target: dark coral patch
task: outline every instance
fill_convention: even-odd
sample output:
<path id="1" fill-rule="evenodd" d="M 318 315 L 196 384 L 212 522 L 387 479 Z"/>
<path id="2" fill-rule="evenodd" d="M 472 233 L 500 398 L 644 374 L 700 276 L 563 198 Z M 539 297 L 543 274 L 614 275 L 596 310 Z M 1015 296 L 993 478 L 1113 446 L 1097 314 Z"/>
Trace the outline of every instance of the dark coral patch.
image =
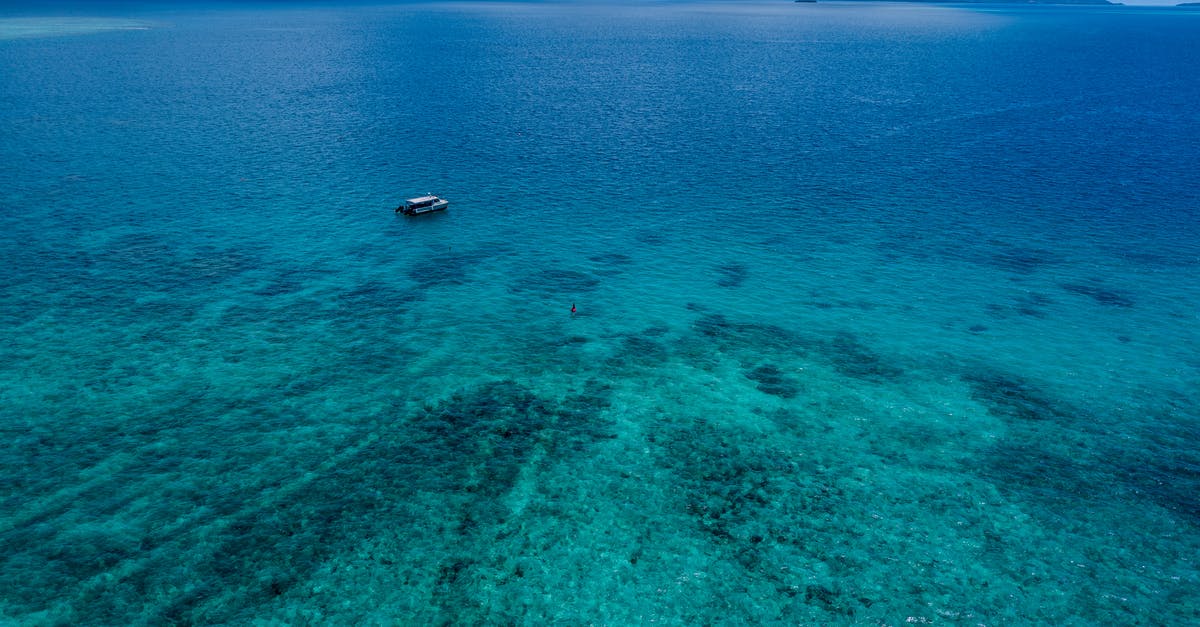
<path id="1" fill-rule="evenodd" d="M 704 337 L 723 344 L 747 347 L 756 350 L 795 350 L 802 346 L 800 339 L 793 333 L 775 325 L 756 323 L 740 323 L 731 321 L 721 314 L 704 314 L 693 325 L 694 330 Z"/>
<path id="2" fill-rule="evenodd" d="M 700 530 L 717 542 L 743 543 L 748 551 L 738 553 L 740 561 L 754 560 L 753 552 L 761 550 L 761 544 L 752 540 L 755 534 L 752 529 L 763 509 L 776 498 L 783 479 L 792 468 L 786 456 L 779 452 L 707 424 L 700 424 L 692 428 L 669 434 L 663 461 L 678 474 L 685 499 L 684 507 L 694 518 Z"/>
<path id="3" fill-rule="evenodd" d="M 966 374 L 962 379 L 970 385 L 972 398 L 984 404 L 990 413 L 999 417 L 1026 420 L 1059 420 L 1067 416 L 1060 402 L 1034 387 L 1029 381 L 1014 375 L 988 370 L 981 370 Z"/>
<path id="4" fill-rule="evenodd" d="M 603 253 L 588 257 L 589 261 L 602 265 L 611 267 L 628 265 L 632 262 L 632 258 L 627 255 L 619 253 Z"/>
<path id="5" fill-rule="evenodd" d="M 646 230 L 638 232 L 635 236 L 635 239 L 640 243 L 653 246 L 659 246 L 665 244 L 667 240 L 667 236 L 657 231 Z"/>
<path id="6" fill-rule="evenodd" d="M 381 281 L 372 280 L 358 284 L 353 288 L 339 293 L 334 297 L 338 307 L 346 312 L 361 315 L 372 315 L 378 313 L 393 311 L 405 312 L 411 304 L 422 299 L 422 295 L 419 291 L 408 289 L 401 289 Z"/>
<path id="7" fill-rule="evenodd" d="M 719 277 L 717 281 L 718 286 L 731 288 L 741 286 L 749 275 L 749 269 L 746 265 L 739 263 L 727 263 L 718 267 L 717 270 Z"/>
<path id="8" fill-rule="evenodd" d="M 660 337 L 670 332 L 670 327 L 663 325 L 653 325 L 643 330 L 642 335 L 646 337 Z"/>
<path id="9" fill-rule="evenodd" d="M 1082 495 L 1093 494 L 1104 487 L 1089 478 L 1089 471 L 1085 464 L 1059 452 L 1055 452 L 1034 443 L 1011 442 L 996 446 L 989 452 L 981 474 L 1005 491 L 1018 492 L 1043 500 L 1055 500 Z"/>
<path id="10" fill-rule="evenodd" d="M 1126 293 L 1105 288 L 1095 283 L 1065 283 L 1059 285 L 1066 291 L 1080 295 L 1087 296 L 1104 306 L 1122 308 L 1130 308 L 1134 306 L 1134 300 Z"/>
<path id="11" fill-rule="evenodd" d="M 826 346 L 825 352 L 838 372 L 851 377 L 868 380 L 888 380 L 895 379 L 903 375 L 902 369 L 886 362 L 883 358 L 857 339 L 855 335 L 843 332 L 836 335 Z"/>
<path id="12" fill-rule="evenodd" d="M 88 616 L 102 616 L 106 623 L 129 623 L 138 615 L 153 624 L 238 624 L 263 614 L 334 558 L 384 529 L 444 545 L 445 560 L 430 566 L 435 583 L 431 602 L 452 612 L 477 604 L 478 569 L 488 567 L 456 553 L 456 547 L 493 537 L 511 514 L 502 497 L 515 486 L 527 466 L 614 436 L 602 413 L 612 392 L 604 385 L 590 381 L 581 392 L 557 401 L 543 398 L 513 381 L 486 383 L 412 413 L 398 409 L 394 417 L 346 438 L 344 447 L 328 451 L 328 464 L 284 471 L 266 481 L 224 481 L 211 490 L 197 491 L 195 504 L 173 524 L 130 531 L 76 532 L 74 544 L 65 544 L 62 530 L 48 524 L 21 526 L 5 537 L 5 556 L 14 563 L 42 563 L 61 585 L 84 585 L 120 562 L 121 581 L 103 585 L 87 605 Z M 31 579 L 0 572 L 10 609 L 31 612 L 59 601 L 44 578 Z M 189 412 L 170 408 L 171 428 L 127 436 L 196 442 L 200 420 L 188 420 Z M 186 460 L 171 454 L 132 465 L 140 477 L 159 472 L 163 481 L 185 471 Z M 105 485 L 104 496 L 80 495 L 71 506 L 96 518 L 111 515 L 113 485 Z M 207 465 L 244 467 L 233 446 L 215 443 L 195 453 Z M 408 505 L 422 499 L 438 503 L 437 519 L 422 515 Z M 211 417 L 220 408 L 203 406 L 191 412 Z M 144 605 L 150 593 L 165 600 L 155 608 Z M 113 433 L 81 438 L 76 439 L 112 441 Z M 186 563 L 169 561 L 187 548 Z M 256 424 L 268 424 L 272 417 L 257 414 Z M 186 503 L 167 503 L 163 512 Z M 114 485 L 131 480 L 117 475 Z"/>
<path id="13" fill-rule="evenodd" d="M 525 276 L 510 287 L 511 292 L 533 292 L 551 295 L 556 294 L 575 294 L 593 291 L 600 285 L 599 279 L 587 273 L 573 270 L 555 269 L 548 269 Z"/>
<path id="14" fill-rule="evenodd" d="M 551 345 L 557 347 L 579 346 L 580 345 L 586 344 L 591 341 L 588 337 L 579 335 L 572 335 L 569 336 L 553 338 L 551 341 Z"/>
<path id="15" fill-rule="evenodd" d="M 1052 251 L 1041 249 L 1018 247 L 1011 247 L 1003 250 L 994 255 L 992 259 L 993 265 L 1008 271 L 1024 275 L 1032 274 L 1057 262 L 1057 258 Z"/>
<path id="16" fill-rule="evenodd" d="M 805 589 L 805 598 L 806 602 L 816 605 L 831 613 L 842 614 L 853 614 L 852 609 L 838 599 L 838 595 L 827 587 L 819 585 L 808 585 Z"/>
<path id="17" fill-rule="evenodd" d="M 1040 502 L 1057 516 L 1071 515 L 1067 511 L 1079 507 L 1086 513 L 1090 502 L 1114 498 L 1144 500 L 1176 515 L 1194 525 L 1200 523 L 1200 455 L 1193 446 L 1200 436 L 1200 426 L 1195 420 L 1168 410 L 1162 415 L 1131 428 L 1122 428 L 1122 437 L 1114 439 L 1105 433 L 1093 438 L 1081 433 L 1084 429 L 1082 421 L 1066 422 L 1056 438 L 1044 423 L 1027 422 L 1015 425 L 1010 437 L 990 450 L 979 470 L 982 475 L 1007 492 Z M 1041 412 L 1056 413 L 1056 409 L 1041 408 Z"/>
<path id="18" fill-rule="evenodd" d="M 746 376 L 757 383 L 757 389 L 765 393 L 789 399 L 797 396 L 800 391 L 800 385 L 793 379 L 786 375 L 775 366 L 770 364 L 763 364 L 749 371 Z"/>
<path id="19" fill-rule="evenodd" d="M 107 246 L 85 255 L 80 255 L 76 262 L 91 271 L 89 288 L 94 291 L 119 293 L 128 287 L 115 278 L 135 275 L 142 278 L 142 286 L 149 290 L 188 293 L 202 292 L 223 284 L 245 273 L 262 267 L 261 258 L 254 249 L 246 248 L 221 248 L 213 246 L 203 246 L 188 250 L 182 249 L 170 240 L 153 234 L 133 234 L 116 238 Z"/>
<path id="20" fill-rule="evenodd" d="M 770 437 L 697 421 L 692 427 L 667 431 L 662 439 L 661 463 L 675 475 L 681 507 L 692 520 L 698 537 L 707 541 L 712 550 L 775 590 L 797 615 L 812 616 L 812 609 L 831 616 L 854 613 L 853 597 L 842 598 L 834 589 L 814 585 L 806 576 L 785 566 L 796 562 L 798 556 L 821 551 L 809 542 L 813 521 L 827 519 L 830 513 L 848 506 L 839 487 L 799 468 L 794 455 L 772 446 Z"/>
<path id="21" fill-rule="evenodd" d="M 511 250 L 507 243 L 487 243 L 470 249 L 449 251 L 423 257 L 409 265 L 407 275 L 422 288 L 428 288 L 446 285 L 461 285 L 469 282 L 469 272 L 488 260 L 506 254 Z"/>
<path id="22" fill-rule="evenodd" d="M 1009 317 L 1013 314 L 1036 318 L 1045 318 L 1046 314 L 1043 308 L 1053 302 L 1050 298 L 1042 294 L 1029 292 L 1021 294 L 1010 303 L 1002 304 L 991 303 L 986 306 L 987 313 L 996 318 L 1004 319 Z"/>
<path id="23" fill-rule="evenodd" d="M 281 273 L 274 277 L 265 285 L 254 291 L 254 294 L 258 296 L 271 297 L 291 294 L 301 291 L 307 283 L 303 273 L 295 271 Z"/>
<path id="24" fill-rule="evenodd" d="M 588 259 L 592 264 L 589 271 L 600 277 L 613 277 L 621 275 L 627 270 L 633 261 L 632 257 L 621 253 L 610 252 L 590 256 Z"/>
<path id="25" fill-rule="evenodd" d="M 668 358 L 670 352 L 666 345 L 655 339 L 641 335 L 631 335 L 625 337 L 622 341 L 619 349 L 605 362 L 608 367 L 624 374 L 625 370 L 635 367 L 653 367 L 659 365 Z"/>
<path id="26" fill-rule="evenodd" d="M 447 285 L 459 285 L 467 283 L 468 270 L 474 266 L 475 260 L 472 255 L 447 253 L 436 255 L 410 267 L 407 276 L 423 288 L 428 288 Z"/>

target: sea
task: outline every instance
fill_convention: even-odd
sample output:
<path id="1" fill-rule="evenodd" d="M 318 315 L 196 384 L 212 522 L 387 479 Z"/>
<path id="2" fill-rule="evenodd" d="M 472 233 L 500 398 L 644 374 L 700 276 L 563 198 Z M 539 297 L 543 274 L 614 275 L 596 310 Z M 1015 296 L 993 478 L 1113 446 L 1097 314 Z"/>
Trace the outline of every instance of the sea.
<path id="1" fill-rule="evenodd" d="M 516 2 L 5 5 L 0 14 L 0 620 L 4 625 L 1183 625 L 1200 621 L 1200 11 L 1158 7 L 637 0 L 630 2 Z M 430 193 L 449 199 L 448 211 L 412 218 L 394 212 L 403 199 Z"/>

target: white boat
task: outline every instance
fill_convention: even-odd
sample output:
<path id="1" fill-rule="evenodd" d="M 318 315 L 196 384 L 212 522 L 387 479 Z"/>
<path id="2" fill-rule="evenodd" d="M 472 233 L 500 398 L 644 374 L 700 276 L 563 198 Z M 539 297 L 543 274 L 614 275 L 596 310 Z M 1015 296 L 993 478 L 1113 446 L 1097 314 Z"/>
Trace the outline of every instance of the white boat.
<path id="1" fill-rule="evenodd" d="M 406 215 L 416 215 L 445 210 L 448 206 L 448 201 L 432 194 L 420 197 L 405 200 L 403 204 L 396 208 L 396 213 L 402 213 Z"/>

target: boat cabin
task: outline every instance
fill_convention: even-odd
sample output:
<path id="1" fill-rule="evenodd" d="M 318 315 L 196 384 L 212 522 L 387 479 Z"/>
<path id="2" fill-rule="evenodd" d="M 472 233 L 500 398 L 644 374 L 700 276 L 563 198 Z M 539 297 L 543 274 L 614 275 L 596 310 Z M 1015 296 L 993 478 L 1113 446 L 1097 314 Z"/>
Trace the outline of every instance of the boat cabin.
<path id="1" fill-rule="evenodd" d="M 448 201 L 437 196 L 430 195 L 405 200 L 395 211 L 407 215 L 414 215 L 445 210 L 448 206 Z"/>

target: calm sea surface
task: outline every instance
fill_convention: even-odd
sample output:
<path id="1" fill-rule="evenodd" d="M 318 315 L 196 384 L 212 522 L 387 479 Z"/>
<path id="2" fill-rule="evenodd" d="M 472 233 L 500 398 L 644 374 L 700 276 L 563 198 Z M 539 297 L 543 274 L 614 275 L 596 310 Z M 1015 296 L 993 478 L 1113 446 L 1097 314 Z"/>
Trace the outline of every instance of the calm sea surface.
<path id="1" fill-rule="evenodd" d="M 30 6 L 0 16 L 0 623 L 41 625 L 288 624 L 1183 624 L 1200 620 L 1200 14 L 1164 9 L 755 2 L 738 3 L 522 4 L 460 3 L 336 8 L 219 6 L 41 16 Z M 450 199 L 450 211 L 415 219 L 392 213 L 402 198 L 431 192 Z"/>

